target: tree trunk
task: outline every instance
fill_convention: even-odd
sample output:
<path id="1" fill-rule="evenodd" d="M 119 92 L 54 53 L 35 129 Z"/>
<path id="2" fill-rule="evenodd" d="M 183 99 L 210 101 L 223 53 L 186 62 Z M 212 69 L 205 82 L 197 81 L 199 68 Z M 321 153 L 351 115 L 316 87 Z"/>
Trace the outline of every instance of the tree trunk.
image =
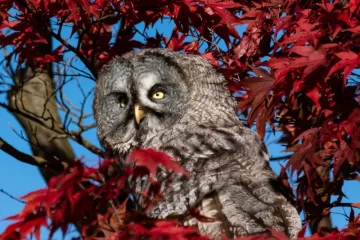
<path id="1" fill-rule="evenodd" d="M 40 69 L 35 67 L 38 63 L 27 60 L 25 69 L 18 69 L 13 79 L 15 87 L 8 93 L 8 102 L 9 106 L 23 114 L 13 113 L 22 126 L 25 132 L 34 156 L 43 158 L 49 162 L 68 162 L 75 159 L 75 155 L 66 136 L 65 137 L 60 128 L 61 122 L 56 101 L 56 95 L 52 78 L 52 63 L 47 64 Z M 51 53 L 52 49 L 52 38 L 50 33 L 46 31 L 38 31 L 42 28 L 35 28 L 42 37 L 46 39 L 46 43 L 39 42 L 34 45 L 36 51 L 44 55 Z M 57 170 L 51 169 L 40 168 L 40 171 L 47 183 L 53 176 L 58 174 L 62 169 Z M 47 23 L 50 27 L 50 22 Z"/>
<path id="2" fill-rule="evenodd" d="M 59 116 L 55 95 L 53 82 L 49 75 L 46 71 L 42 71 L 34 72 L 29 66 L 25 69 L 18 71 L 15 81 L 16 86 L 8 95 L 9 106 L 25 115 L 13 113 L 22 126 L 26 134 L 32 149 L 33 155 L 43 158 L 51 162 L 56 161 L 68 162 L 74 160 L 75 156 L 69 142 L 66 137 L 61 135 L 61 120 Z M 52 177 L 59 172 L 49 169 L 40 169 L 42 175 L 47 182 Z M 26 117 L 27 114 L 43 123 L 43 125 Z"/>

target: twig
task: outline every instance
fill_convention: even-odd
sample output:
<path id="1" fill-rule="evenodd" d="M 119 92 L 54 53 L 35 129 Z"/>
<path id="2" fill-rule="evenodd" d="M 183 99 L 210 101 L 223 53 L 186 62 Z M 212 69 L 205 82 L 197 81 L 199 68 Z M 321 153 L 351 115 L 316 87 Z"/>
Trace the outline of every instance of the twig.
<path id="1" fill-rule="evenodd" d="M 48 168 L 52 169 L 56 171 L 62 171 L 66 164 L 64 163 L 58 162 L 50 162 L 43 158 L 36 156 L 32 156 L 19 151 L 1 138 L 0 139 L 0 150 L 1 150 L 18 160 L 22 162 L 42 168 L 48 169 Z"/>
<path id="2" fill-rule="evenodd" d="M 42 21 L 41 18 L 39 18 L 37 13 L 32 10 L 28 5 L 27 3 L 20 1 L 18 2 L 23 5 L 33 16 L 37 20 L 39 24 L 43 24 L 47 30 L 49 34 L 57 40 L 71 51 L 77 55 L 77 56 L 90 71 L 95 78 L 97 77 L 97 71 L 93 68 L 95 67 L 91 65 L 84 55 L 80 53 L 80 51 L 63 39 L 60 34 L 56 33 L 53 30 L 52 32 L 51 26 L 48 25 L 47 22 Z"/>
<path id="3" fill-rule="evenodd" d="M 292 155 L 293 154 L 289 155 L 288 155 L 276 157 L 272 157 L 271 156 L 270 161 L 278 161 L 285 160 L 289 159 Z"/>
<path id="4" fill-rule="evenodd" d="M 2 189 L 0 189 L 0 192 L 17 201 L 21 203 L 22 203 L 26 204 L 27 202 L 23 200 L 17 198 L 7 192 Z"/>
<path id="5" fill-rule="evenodd" d="M 103 151 L 85 139 L 77 132 L 70 132 L 65 130 L 61 128 L 62 126 L 54 121 L 54 119 L 48 118 L 44 118 L 40 119 L 29 114 L 23 112 L 18 109 L 12 108 L 4 103 L 0 103 L 0 107 L 2 107 L 13 113 L 19 114 L 20 115 L 30 120 L 35 122 L 48 129 L 56 133 L 61 134 L 65 134 L 69 137 L 77 142 L 82 145 L 90 151 L 99 156 L 103 157 L 104 155 Z M 46 124 L 46 121 L 52 121 L 52 126 L 48 126 L 48 124 Z M 58 124 L 58 127 L 55 127 L 54 124 Z"/>

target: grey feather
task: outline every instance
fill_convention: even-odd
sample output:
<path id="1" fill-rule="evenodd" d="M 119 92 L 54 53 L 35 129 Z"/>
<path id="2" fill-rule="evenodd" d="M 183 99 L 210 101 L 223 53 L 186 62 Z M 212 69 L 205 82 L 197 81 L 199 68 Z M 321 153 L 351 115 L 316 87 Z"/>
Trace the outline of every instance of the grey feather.
<path id="1" fill-rule="evenodd" d="M 163 218 L 173 213 L 183 214 L 187 210 L 186 205 L 199 208 L 202 214 L 217 219 L 215 223 L 202 223 L 194 219 L 188 220 L 187 225 L 196 225 L 201 233 L 217 239 L 221 237 L 222 232 L 229 237 L 240 236 L 263 232 L 268 228 L 279 230 L 294 239 L 301 228 L 300 218 L 296 210 L 287 199 L 273 187 L 271 182 L 276 181 L 276 176 L 269 166 L 269 157 L 266 149 L 256 133 L 242 125 L 234 110 L 236 102 L 227 88 L 225 78 L 213 69 L 204 59 L 198 56 L 182 54 L 162 49 L 149 49 L 129 53 L 114 59 L 102 69 L 95 91 L 94 111 L 98 126 L 98 135 L 101 143 L 108 149 L 126 154 L 134 148 L 151 148 L 165 152 L 174 157 L 192 177 L 187 181 L 179 175 L 173 180 L 173 184 L 164 191 L 164 199 L 156 204 L 148 215 Z M 140 103 L 148 114 L 138 126 L 134 119 L 134 103 Z M 166 96 L 160 100 L 151 99 L 151 89 L 160 85 Z M 119 94 L 125 94 L 128 99 L 126 107 L 121 108 L 118 99 Z"/>

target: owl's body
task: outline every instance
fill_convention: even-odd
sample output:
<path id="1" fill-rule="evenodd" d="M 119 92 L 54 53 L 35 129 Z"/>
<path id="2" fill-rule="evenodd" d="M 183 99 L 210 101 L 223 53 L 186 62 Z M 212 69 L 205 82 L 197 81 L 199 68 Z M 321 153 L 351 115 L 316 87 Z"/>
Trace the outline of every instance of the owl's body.
<path id="1" fill-rule="evenodd" d="M 224 78 L 199 56 L 185 55 L 167 50 L 151 49 L 130 53 L 115 59 L 105 66 L 97 83 L 94 108 L 98 126 L 98 134 L 101 142 L 106 148 L 126 154 L 134 148 L 151 148 L 169 153 L 192 177 L 188 180 L 181 176 L 177 176 L 163 194 L 164 198 L 153 207 L 149 215 L 155 217 L 164 218 L 173 213 L 181 214 L 187 211 L 187 205 L 199 208 L 203 215 L 216 219 L 216 222 L 208 223 L 199 222 L 195 219 L 188 221 L 188 225 L 196 225 L 202 233 L 214 238 L 221 238 L 223 233 L 229 237 L 265 232 L 266 228 L 272 228 L 283 232 L 294 239 L 301 227 L 300 219 L 296 210 L 284 196 L 275 189 L 276 176 L 269 166 L 267 149 L 257 135 L 248 128 L 242 125 L 234 110 L 236 103 L 228 89 Z"/>

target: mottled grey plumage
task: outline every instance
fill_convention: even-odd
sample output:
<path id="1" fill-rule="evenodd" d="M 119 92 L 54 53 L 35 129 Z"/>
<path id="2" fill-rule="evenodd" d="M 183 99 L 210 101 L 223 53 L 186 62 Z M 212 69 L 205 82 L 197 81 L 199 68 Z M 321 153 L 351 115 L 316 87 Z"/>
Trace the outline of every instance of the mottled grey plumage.
<path id="1" fill-rule="evenodd" d="M 118 152 L 126 153 L 136 147 L 151 148 L 165 152 L 174 157 L 193 177 L 188 181 L 179 175 L 174 181 L 171 187 L 167 189 L 163 200 L 153 207 L 149 215 L 163 218 L 172 213 L 180 214 L 186 212 L 186 204 L 199 208 L 202 214 L 217 219 L 215 223 L 202 223 L 193 218 L 188 224 L 197 226 L 201 233 L 220 239 L 222 231 L 229 237 L 252 234 L 262 232 L 269 227 L 283 232 L 293 239 L 301 228 L 300 219 L 296 210 L 282 194 L 273 187 L 277 177 L 268 165 L 269 158 L 266 148 L 255 132 L 242 125 L 234 110 L 236 103 L 226 86 L 226 82 L 222 75 L 216 72 L 205 60 L 198 56 L 181 54 L 167 50 L 149 49 L 129 53 L 114 59 L 103 68 L 96 87 L 94 109 L 98 125 L 98 136 L 104 146 Z M 134 107 L 135 103 L 140 103 L 146 115 L 138 126 L 134 118 Z M 165 97 L 161 99 L 152 99 L 152 93 L 159 90 L 165 93 Z M 123 100 L 119 102 L 119 96 L 123 99 L 126 94 L 128 102 Z"/>

